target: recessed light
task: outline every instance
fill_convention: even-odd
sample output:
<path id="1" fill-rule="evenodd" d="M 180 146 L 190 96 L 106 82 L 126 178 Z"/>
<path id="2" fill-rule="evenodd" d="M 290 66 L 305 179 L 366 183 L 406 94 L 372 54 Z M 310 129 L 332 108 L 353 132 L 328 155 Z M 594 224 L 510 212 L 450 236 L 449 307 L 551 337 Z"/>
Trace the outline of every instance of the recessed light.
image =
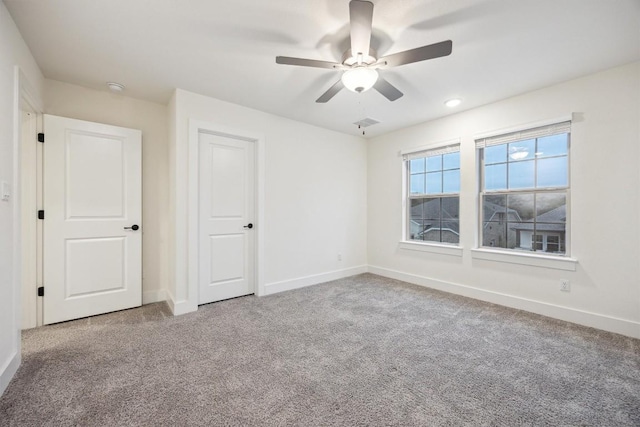
<path id="1" fill-rule="evenodd" d="M 125 86 L 119 83 L 113 82 L 107 82 L 107 85 L 109 89 L 113 92 L 119 93 L 125 90 Z"/>
<path id="2" fill-rule="evenodd" d="M 457 106 L 461 103 L 461 99 L 456 98 L 446 101 L 445 104 L 446 106 L 452 108 Z"/>

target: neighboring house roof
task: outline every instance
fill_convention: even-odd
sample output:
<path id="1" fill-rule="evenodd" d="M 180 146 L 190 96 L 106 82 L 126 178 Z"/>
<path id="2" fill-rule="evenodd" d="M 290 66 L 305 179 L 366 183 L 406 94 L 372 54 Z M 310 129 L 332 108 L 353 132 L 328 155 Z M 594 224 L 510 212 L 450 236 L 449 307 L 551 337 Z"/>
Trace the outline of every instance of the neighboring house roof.
<path id="1" fill-rule="evenodd" d="M 498 213 L 502 212 L 505 213 L 515 215 L 517 221 L 520 221 L 521 219 L 517 211 L 513 209 L 506 208 L 506 211 L 504 206 L 485 201 L 483 204 L 483 221 L 492 221 L 494 216 Z"/>
<path id="2" fill-rule="evenodd" d="M 427 224 L 425 230 L 419 234 L 424 234 L 430 231 L 434 230 L 449 231 L 457 235 L 459 235 L 459 224 L 456 222 L 445 222 L 443 227 L 435 226 L 430 225 L 432 224 Z"/>
<path id="3" fill-rule="evenodd" d="M 459 235 L 459 225 L 458 221 L 443 221 L 443 227 L 440 227 L 437 221 L 430 222 L 429 220 L 425 220 L 424 228 L 423 230 L 423 226 L 414 220 L 411 220 L 410 230 L 412 235 L 422 235 L 430 231 L 435 230 L 449 231 Z"/>
<path id="4" fill-rule="evenodd" d="M 564 232 L 566 227 L 566 205 L 563 205 L 539 215 L 535 218 L 536 226 L 536 231 L 560 231 Z M 533 222 L 522 223 L 514 224 L 513 229 L 518 230 L 533 230 L 534 226 Z"/>
<path id="5" fill-rule="evenodd" d="M 431 230 L 435 230 L 450 231 L 459 235 L 459 228 L 458 215 L 453 214 L 445 208 L 442 209 L 442 227 L 440 227 L 439 221 L 433 218 L 440 218 L 440 204 L 437 198 L 434 198 L 432 202 L 422 203 L 423 204 L 411 208 L 411 214 L 414 219 L 411 220 L 411 232 L 417 234 L 423 234 Z M 424 219 L 424 228 L 421 228 L 419 223 L 417 221 L 420 214 Z"/>
<path id="6" fill-rule="evenodd" d="M 417 206 L 413 206 L 411 209 L 411 216 L 415 218 L 420 216 L 421 214 L 423 218 L 440 218 L 440 204 L 438 199 L 434 198 L 429 202 L 423 203 Z M 443 219 L 458 219 L 458 215 L 454 215 L 445 208 L 443 208 L 442 211 L 443 215 Z"/>

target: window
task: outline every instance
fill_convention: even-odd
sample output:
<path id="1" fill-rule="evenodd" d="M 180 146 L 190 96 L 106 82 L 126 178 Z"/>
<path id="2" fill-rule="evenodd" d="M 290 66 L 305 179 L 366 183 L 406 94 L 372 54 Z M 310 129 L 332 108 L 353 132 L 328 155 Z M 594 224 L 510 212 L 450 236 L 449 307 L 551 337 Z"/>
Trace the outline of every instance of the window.
<path id="1" fill-rule="evenodd" d="M 459 144 L 440 148 L 415 152 L 404 156 L 407 173 L 407 221 L 406 240 L 459 244 L 459 203 L 460 181 L 460 161 Z"/>
<path id="2" fill-rule="evenodd" d="M 569 195 L 569 165 L 570 121 L 523 131 L 476 140 L 476 146 L 479 151 L 480 167 L 480 202 L 481 222 L 480 241 L 482 246 L 514 250 L 562 254 L 566 253 L 567 208 Z"/>

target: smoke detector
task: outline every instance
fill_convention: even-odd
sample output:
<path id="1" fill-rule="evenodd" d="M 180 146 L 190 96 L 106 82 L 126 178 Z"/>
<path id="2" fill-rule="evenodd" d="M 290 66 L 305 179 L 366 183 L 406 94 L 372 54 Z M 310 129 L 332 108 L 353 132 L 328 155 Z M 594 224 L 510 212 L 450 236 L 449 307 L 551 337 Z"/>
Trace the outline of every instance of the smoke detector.
<path id="1" fill-rule="evenodd" d="M 125 86 L 119 83 L 113 82 L 107 82 L 107 86 L 111 92 L 120 93 L 124 91 L 125 87 Z"/>

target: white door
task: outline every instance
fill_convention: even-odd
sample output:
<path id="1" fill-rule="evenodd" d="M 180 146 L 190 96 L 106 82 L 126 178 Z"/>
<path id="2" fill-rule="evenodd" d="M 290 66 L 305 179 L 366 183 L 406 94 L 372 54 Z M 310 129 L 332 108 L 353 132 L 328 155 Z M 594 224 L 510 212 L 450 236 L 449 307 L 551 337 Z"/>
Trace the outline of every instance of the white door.
<path id="1" fill-rule="evenodd" d="M 141 131 L 53 116 L 44 115 L 45 142 L 44 147 L 44 240 L 43 247 L 44 289 L 44 323 L 48 324 L 137 306 L 141 306 Z"/>
<path id="2" fill-rule="evenodd" d="M 200 132 L 199 137 L 199 304 L 203 304 L 254 293 L 254 196 L 254 143 L 248 141 L 210 134 Z"/>

